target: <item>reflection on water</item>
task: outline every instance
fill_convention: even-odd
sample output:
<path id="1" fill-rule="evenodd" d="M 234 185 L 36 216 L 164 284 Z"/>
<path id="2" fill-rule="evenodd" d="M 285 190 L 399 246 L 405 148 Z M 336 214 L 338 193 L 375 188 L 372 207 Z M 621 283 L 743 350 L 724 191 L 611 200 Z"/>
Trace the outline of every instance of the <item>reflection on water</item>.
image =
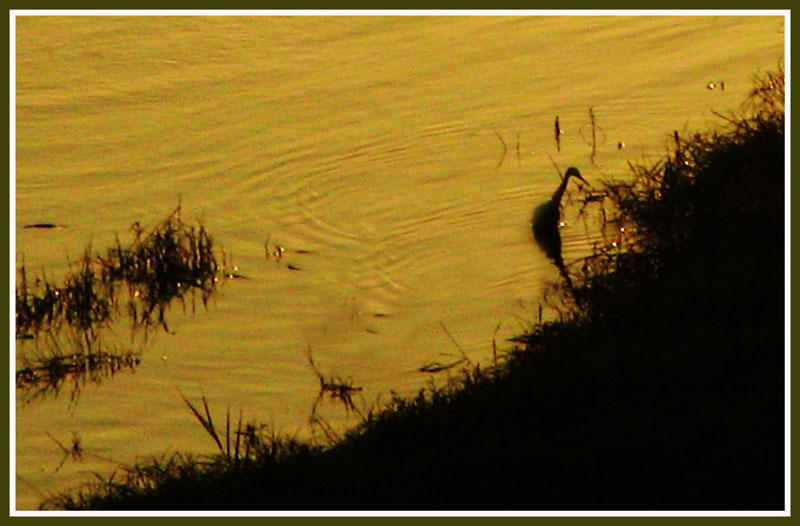
<path id="1" fill-rule="evenodd" d="M 184 219 L 200 221 L 246 279 L 226 280 L 207 309 L 170 316 L 170 328 L 151 339 L 134 374 L 123 374 L 84 392 L 77 404 L 60 399 L 16 406 L 17 506 L 34 507 L 42 495 L 85 480 L 87 471 L 110 472 L 113 462 L 177 450 L 212 453 L 214 448 L 187 410 L 180 393 L 194 400 L 204 395 L 213 410 L 233 409 L 288 433 L 309 434 L 308 411 L 319 393 L 319 378 L 353 380 L 367 404 L 392 391 L 409 394 L 428 381 L 425 365 L 450 363 L 444 353 L 463 354 L 474 363 L 493 359 L 493 347 L 535 322 L 544 284 L 558 273 L 533 243 L 529 222 L 534 205 L 546 201 L 560 180 L 554 166 L 577 166 L 588 180 L 627 174 L 627 161 L 661 153 L 666 131 L 706 125 L 711 109 L 725 111 L 743 99 L 754 71 L 775 66 L 783 51 L 782 19 L 766 17 L 603 17 L 336 17 L 173 17 L 55 18 L 23 17 L 16 20 L 16 261 L 59 282 L 89 245 L 103 252 L 135 222 L 156 225 L 180 198 Z M 600 235 L 577 215 L 583 195 L 566 192 L 562 252 L 566 264 L 584 254 Z M 76 434 L 86 455 L 60 464 L 63 454 L 47 433 L 65 444 Z M 334 425 L 358 421 L 331 405 L 321 416 Z M 23 228 L 35 224 L 62 225 L 59 229 Z M 726 90 L 706 89 L 712 79 Z M 313 369 L 305 352 L 313 348 Z M 557 114 L 558 144 L 552 127 Z"/>

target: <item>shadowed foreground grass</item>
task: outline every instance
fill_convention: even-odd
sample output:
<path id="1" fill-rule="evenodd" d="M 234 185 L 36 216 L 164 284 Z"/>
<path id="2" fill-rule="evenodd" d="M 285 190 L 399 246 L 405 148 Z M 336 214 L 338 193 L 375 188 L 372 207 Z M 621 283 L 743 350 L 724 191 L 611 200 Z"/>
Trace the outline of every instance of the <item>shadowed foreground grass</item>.
<path id="1" fill-rule="evenodd" d="M 459 385 L 421 391 L 417 398 L 394 400 L 339 441 L 324 447 L 275 436 L 261 438 L 250 431 L 227 432 L 218 457 L 200 460 L 179 456 L 130 469 L 126 477 L 51 500 L 46 507 L 99 509 L 400 510 L 452 509 L 581 510 L 760 510 L 784 508 L 784 144 L 783 73 L 760 79 L 746 116 L 730 120 L 722 132 L 677 139 L 673 153 L 652 167 L 634 167 L 634 176 L 623 182 L 607 181 L 605 191 L 618 212 L 608 223 L 624 224 L 628 236 L 620 249 L 601 251 L 573 266 L 573 289 L 560 282 L 563 317 L 517 339 L 520 346 L 492 370 L 467 370 Z M 249 442 L 245 455 L 239 441 Z"/>

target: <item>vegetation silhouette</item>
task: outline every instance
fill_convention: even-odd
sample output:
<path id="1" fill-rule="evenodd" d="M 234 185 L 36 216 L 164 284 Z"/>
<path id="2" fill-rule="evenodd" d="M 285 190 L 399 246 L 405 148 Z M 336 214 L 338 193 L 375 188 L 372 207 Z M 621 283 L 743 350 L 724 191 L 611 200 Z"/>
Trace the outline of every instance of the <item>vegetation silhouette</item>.
<path id="1" fill-rule="evenodd" d="M 259 442 L 232 467 L 229 452 L 207 459 L 183 459 L 131 469 L 122 480 L 99 481 L 73 495 L 65 494 L 43 503 L 44 508 L 72 509 L 177 510 L 785 510 L 785 503 L 784 179 L 785 169 L 784 78 L 781 70 L 760 80 L 752 99 L 758 103 L 747 116 L 728 119 L 724 132 L 692 135 L 654 165 L 633 167 L 633 175 L 604 185 L 616 219 L 625 218 L 626 235 L 612 251 L 599 247 L 574 274 L 574 287 L 553 283 L 566 307 L 560 319 L 539 323 L 489 369 L 471 365 L 445 386 L 424 388 L 414 397 L 394 397 L 381 411 L 370 411 L 359 425 L 331 444 L 316 445 L 273 434 Z"/>
<path id="2" fill-rule="evenodd" d="M 215 291 L 220 277 L 236 277 L 226 270 L 224 261 L 220 266 L 212 239 L 202 224 L 193 225 L 182 220 L 180 204 L 166 219 L 148 232 L 137 221 L 132 227 L 135 239 L 124 247 L 117 238 L 114 246 L 101 253 L 87 247 L 76 268 L 67 274 L 62 285 L 50 283 L 43 271 L 41 276 L 30 276 L 23 261 L 18 270 L 20 278 L 15 291 L 15 335 L 18 342 L 16 384 L 30 401 L 48 394 L 58 395 L 66 383 L 72 384 L 71 398 L 75 399 L 87 381 L 98 382 L 124 369 L 134 370 L 139 364 L 141 352 L 116 349 L 104 342 L 104 334 L 117 322 L 126 321 L 133 331 L 144 328 L 145 341 L 151 328 L 159 326 L 168 331 L 166 312 L 175 299 L 186 307 L 186 299 L 190 294 L 193 312 L 195 308 L 195 293 L 199 291 L 204 307 Z"/>

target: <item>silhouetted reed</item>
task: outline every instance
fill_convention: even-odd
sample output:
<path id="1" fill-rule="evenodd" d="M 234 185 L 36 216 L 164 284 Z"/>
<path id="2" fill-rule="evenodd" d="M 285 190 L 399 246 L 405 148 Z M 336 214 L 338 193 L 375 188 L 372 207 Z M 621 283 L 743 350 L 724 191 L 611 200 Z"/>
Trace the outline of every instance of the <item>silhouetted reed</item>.
<path id="1" fill-rule="evenodd" d="M 202 396 L 203 408 L 202 412 L 181 393 L 182 398 L 194 416 L 209 436 L 213 439 L 219 450 L 219 459 L 230 465 L 237 466 L 242 462 L 252 461 L 257 453 L 266 446 L 267 442 L 272 442 L 276 440 L 269 440 L 261 433 L 266 426 L 248 423 L 243 426 L 242 413 L 240 412 L 236 429 L 232 432 L 231 424 L 230 409 L 226 412 L 225 430 L 223 434 L 214 424 L 205 394 Z"/>

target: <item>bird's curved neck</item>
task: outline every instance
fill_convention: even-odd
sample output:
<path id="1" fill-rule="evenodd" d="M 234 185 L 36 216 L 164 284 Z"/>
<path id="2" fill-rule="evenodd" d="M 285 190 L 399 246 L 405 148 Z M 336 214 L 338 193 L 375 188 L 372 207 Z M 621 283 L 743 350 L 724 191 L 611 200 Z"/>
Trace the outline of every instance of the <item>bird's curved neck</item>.
<path id="1" fill-rule="evenodd" d="M 563 180 L 552 196 L 551 200 L 555 202 L 560 202 L 563 194 L 565 192 L 570 175 L 567 175 Z"/>

